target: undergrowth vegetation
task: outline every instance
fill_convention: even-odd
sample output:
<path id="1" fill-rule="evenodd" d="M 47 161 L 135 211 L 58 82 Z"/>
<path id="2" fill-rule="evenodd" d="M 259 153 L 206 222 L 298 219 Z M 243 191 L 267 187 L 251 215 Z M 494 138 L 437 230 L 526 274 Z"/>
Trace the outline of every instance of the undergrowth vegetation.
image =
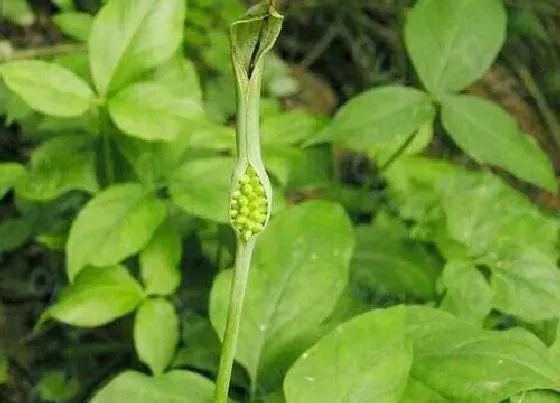
<path id="1" fill-rule="evenodd" d="M 354 95 L 328 117 L 298 101 L 302 85 L 278 53 L 259 54 L 259 41 L 241 29 L 237 38 L 248 62 L 263 60 L 262 85 L 251 91 L 262 99 L 253 120 L 261 125 L 256 148 L 239 166 L 242 149 L 235 141 L 236 87 L 230 59 L 229 26 L 247 10 L 243 4 L 225 0 L 108 0 L 96 11 L 78 10 L 72 1 L 57 1 L 53 23 L 66 39 L 45 50 L 0 47 L 0 110 L 7 127 L 0 136 L 0 400 L 113 403 L 212 402 L 217 378 L 239 239 L 255 243 L 242 310 L 229 394 L 233 402 L 298 403 L 560 402 L 560 270 L 560 215 L 526 195 L 558 193 L 556 150 L 560 149 L 557 118 L 541 93 L 533 92 L 551 138 L 544 139 L 526 131 L 503 106 L 472 90 L 492 69 L 501 50 L 539 31 L 539 20 L 497 0 L 422 0 L 406 2 L 397 36 L 383 30 L 384 52 L 401 55 L 387 64 L 357 66 L 365 72 L 386 71 L 386 75 L 363 76 L 369 87 L 357 94 L 351 86 L 338 92 Z M 12 26 L 32 24 L 34 15 L 24 1 L 5 0 L 4 16 Z M 286 26 L 292 35 L 290 10 L 306 7 L 286 2 Z M 303 62 L 304 68 L 315 64 L 329 44 Z M 348 174 L 346 164 L 354 153 L 363 156 Z M 361 17 L 362 29 L 374 20 L 368 12 Z M 281 40 L 282 53 L 288 53 L 290 42 Z M 449 152 L 433 152 L 436 146 L 448 148 Z"/>

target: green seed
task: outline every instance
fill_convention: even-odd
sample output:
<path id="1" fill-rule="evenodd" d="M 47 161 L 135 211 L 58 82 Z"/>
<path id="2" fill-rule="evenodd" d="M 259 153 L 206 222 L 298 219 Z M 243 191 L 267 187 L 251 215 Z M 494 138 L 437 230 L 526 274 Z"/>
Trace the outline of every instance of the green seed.
<path id="1" fill-rule="evenodd" d="M 236 191 L 235 189 L 232 193 L 232 198 L 239 198 L 237 197 L 241 196 L 241 192 L 240 191 L 236 189 Z"/>
<path id="2" fill-rule="evenodd" d="M 243 232 L 243 238 L 246 240 L 244 241 L 248 241 L 251 236 L 252 236 L 252 232 L 249 230 L 247 230 Z"/>
<path id="3" fill-rule="evenodd" d="M 239 179 L 239 181 L 242 185 L 243 184 L 249 183 L 250 179 L 248 175 L 246 174 L 242 175 Z"/>
<path id="4" fill-rule="evenodd" d="M 245 206 L 248 205 L 249 201 L 249 199 L 245 196 L 244 195 L 239 197 L 239 202 L 241 206 Z"/>
<path id="5" fill-rule="evenodd" d="M 242 188 L 243 193 L 247 195 L 252 193 L 253 191 L 253 187 L 249 184 L 244 184 Z"/>
<path id="6" fill-rule="evenodd" d="M 240 210 L 241 214 L 246 215 L 248 215 L 250 212 L 249 208 L 245 206 L 242 206 Z"/>
<path id="7" fill-rule="evenodd" d="M 230 212 L 230 216 L 234 218 L 238 215 L 239 212 L 236 210 L 231 210 Z"/>

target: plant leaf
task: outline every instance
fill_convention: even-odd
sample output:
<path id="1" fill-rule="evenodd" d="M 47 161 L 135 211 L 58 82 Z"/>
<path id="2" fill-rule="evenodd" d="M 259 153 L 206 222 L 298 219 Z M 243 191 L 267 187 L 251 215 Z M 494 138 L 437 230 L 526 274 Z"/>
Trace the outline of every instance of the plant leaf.
<path id="1" fill-rule="evenodd" d="M 295 109 L 285 113 L 268 117 L 262 120 L 261 135 L 263 145 L 270 145 L 285 146 L 296 145 L 310 139 L 324 127 L 326 120 L 322 117 L 314 115 L 303 109 Z"/>
<path id="2" fill-rule="evenodd" d="M 30 169 L 19 181 L 16 187 L 16 191 L 18 195 L 28 200 L 45 201 L 54 199 L 70 190 L 80 190 L 90 193 L 96 193 L 99 188 L 96 173 L 96 155 L 93 143 L 89 137 L 70 135 L 72 136 L 58 136 L 48 140 L 35 149 L 31 157 Z"/>
<path id="3" fill-rule="evenodd" d="M 408 15 L 405 30 L 405 40 L 406 46 L 417 72 L 425 87 L 432 93 L 458 92 L 481 77 L 489 68 L 495 59 L 504 42 L 506 34 L 506 14 L 503 6 L 497 0 L 420 0 Z"/>
<path id="4" fill-rule="evenodd" d="M 413 391 L 431 389 L 435 396 L 443 396 L 449 402 L 499 402 L 515 394 L 532 389 L 551 389 L 560 390 L 560 371 L 543 343 L 530 333 L 520 329 L 505 331 L 489 331 L 481 330 L 442 311 L 427 307 L 408 307 L 408 333 L 414 345 L 414 359 L 410 375 L 413 380 L 422 384 L 422 388 L 416 387 L 408 389 L 403 399 L 406 402 L 435 402 L 441 399 L 421 400 L 409 394 Z"/>
<path id="5" fill-rule="evenodd" d="M 536 322 L 542 320 L 554 319 L 560 315 L 560 271 L 555 262 L 548 257 L 537 251 L 516 249 L 507 251 L 504 258 L 488 259 L 486 263 L 492 268 L 491 285 L 494 293 L 493 306 L 503 311 L 517 316 L 529 322 Z"/>
<path id="6" fill-rule="evenodd" d="M 49 308 L 44 314 L 61 322 L 75 326 L 84 327 L 97 327 L 108 323 L 131 312 L 140 304 L 144 297 L 141 287 L 123 266 L 111 266 L 107 267 L 88 267 L 82 270 L 71 285 L 63 291 L 57 303 Z"/>
<path id="7" fill-rule="evenodd" d="M 195 215 L 211 220 L 224 223 L 228 223 L 228 205 L 232 167 L 234 163 L 233 158 L 225 157 L 213 157 L 191 160 L 182 165 L 170 178 L 169 190 L 173 202 L 186 212 Z"/>
<path id="8" fill-rule="evenodd" d="M 36 19 L 32 9 L 29 5 L 26 0 L 4 0 L 1 5 L 0 14 L 7 20 L 15 24 L 24 26 L 28 26 L 33 25 Z"/>
<path id="9" fill-rule="evenodd" d="M 477 270 L 471 262 L 457 261 L 451 261 L 446 264 L 443 272 L 442 283 L 446 290 L 445 295 L 441 303 L 440 308 L 468 321 L 481 325 L 485 317 L 489 314 L 492 307 L 492 290 L 481 272 Z"/>
<path id="10" fill-rule="evenodd" d="M 343 147 L 355 150 L 376 150 L 380 147 L 387 147 L 390 141 L 396 142 L 395 137 L 403 144 L 407 137 L 434 118 L 435 110 L 427 94 L 415 89 L 395 86 L 376 88 L 365 92 L 352 99 L 340 108 L 333 120 L 318 136 L 312 139 L 311 143 L 330 141 Z"/>
<path id="11" fill-rule="evenodd" d="M 90 64 L 93 78 L 98 91 L 102 96 L 106 96 L 108 92 L 116 91 L 140 76 L 148 70 L 156 67 L 172 57 L 182 41 L 183 26 L 185 13 L 185 1 L 181 0 L 122 0 L 108 2 L 97 15 L 94 21 L 89 39 Z"/>
<path id="12" fill-rule="evenodd" d="M 420 243 L 416 243 L 408 237 L 408 233 L 401 223 L 390 217 L 387 213 L 381 212 L 373 225 L 358 227 L 356 231 L 357 242 L 353 257 L 351 269 L 352 275 L 352 281 L 364 288 L 373 290 L 382 294 L 387 293 L 395 295 L 411 295 L 422 298 L 431 298 L 435 292 L 435 281 L 441 269 L 439 263 Z"/>
<path id="13" fill-rule="evenodd" d="M 552 165 L 547 156 L 530 136 L 521 133 L 514 120 L 502 109 L 490 101 L 472 96 L 459 95 L 446 97 L 442 101 L 442 114 L 443 124 L 448 133 L 462 149 L 480 163 L 494 165 L 504 169 L 521 179 L 555 193 L 557 188 L 555 176 Z"/>
<path id="14" fill-rule="evenodd" d="M 73 279 L 84 266 L 89 265 L 102 267 L 115 264 L 141 250 L 149 241 L 156 230 L 165 218 L 166 210 L 164 202 L 157 199 L 139 184 L 127 183 L 112 186 L 100 193 L 86 204 L 72 224 L 67 245 L 68 263 L 67 271 L 69 278 Z"/>
<path id="15" fill-rule="evenodd" d="M 546 391 L 538 390 L 536 391 L 528 391 L 510 399 L 510 403 L 556 403 L 560 402 L 560 394 L 550 391 Z"/>
<path id="16" fill-rule="evenodd" d="M 208 403 L 212 401 L 214 386 L 212 382 L 198 374 L 186 371 L 171 371 L 157 378 L 151 378 L 141 373 L 133 371 L 126 371 L 119 374 L 94 396 L 90 403 L 133 403 L 137 402 L 148 403 L 161 403 L 165 402 L 182 403 Z"/>
<path id="17" fill-rule="evenodd" d="M 199 105 L 203 106 L 203 98 L 201 85 L 199 76 L 194 63 L 190 60 L 186 59 L 178 52 L 175 56 L 156 69 L 153 76 L 154 80 L 173 90 L 178 94 L 183 96 L 187 95 Z"/>
<path id="18" fill-rule="evenodd" d="M 66 12 L 64 13 L 57 14 L 52 17 L 53 21 L 64 34 L 70 37 L 78 40 L 84 42 L 88 40 L 93 22 L 93 17 L 89 14 L 81 12 Z"/>
<path id="19" fill-rule="evenodd" d="M 359 316 L 337 327 L 302 355 L 288 371 L 284 384 L 286 399 L 291 403 L 311 403 L 315 402 L 332 403 L 353 402 L 351 403 L 369 402 L 389 403 L 398 402 L 407 384 L 409 371 L 412 361 L 412 346 L 406 337 L 406 310 L 402 307 L 388 310 L 376 310 Z"/>
<path id="20" fill-rule="evenodd" d="M 252 262 L 241 325 L 236 358 L 249 372 L 252 382 L 264 385 L 266 389 L 273 390 L 279 387 L 285 371 L 301 353 L 307 345 L 305 339 L 308 334 L 317 330 L 322 321 L 331 313 L 347 282 L 349 263 L 354 242 L 351 224 L 343 209 L 336 204 L 320 201 L 312 201 L 284 210 L 273 218 L 257 243 Z M 221 338 L 225 329 L 232 276 L 232 270 L 227 270 L 219 275 L 212 288 L 210 300 L 210 317 L 213 325 Z M 313 231 L 301 230 L 313 227 Z"/>
<path id="21" fill-rule="evenodd" d="M 196 99 L 184 95 L 178 95 L 175 91 L 155 82 L 144 82 L 131 85 L 119 92 L 109 100 L 108 107 L 112 118 L 118 127 L 126 134 L 146 140 L 171 140 L 177 138 L 186 128 L 188 123 L 204 117 L 204 112 L 202 106 Z"/>
<path id="22" fill-rule="evenodd" d="M 178 317 L 172 304 L 164 298 L 148 299 L 140 306 L 136 314 L 134 328 L 134 341 L 137 353 L 141 361 L 148 365 L 155 377 L 161 376 L 173 357 L 179 338 L 179 328 Z"/>
<path id="23" fill-rule="evenodd" d="M 11 251 L 19 247 L 31 236 L 33 228 L 32 227 L 32 223 L 23 218 L 17 218 L 13 219 L 8 219 L 0 222 L 0 252 L 7 251 Z"/>
<path id="24" fill-rule="evenodd" d="M 33 109 L 48 115 L 63 117 L 72 117 L 81 115 L 94 104 L 94 95 L 88 84 L 73 73 L 55 64 L 37 60 L 23 60 L 10 62 L 0 65 L 0 74 L 8 87 Z"/>
<path id="25" fill-rule="evenodd" d="M 164 222 L 155 232 L 152 238 L 140 254 L 140 261 L 141 275 L 147 295 L 170 295 L 176 290 L 181 281 L 181 272 L 179 266 L 182 250 L 182 246 L 180 234 L 169 222 Z"/>
<path id="26" fill-rule="evenodd" d="M 8 162 L 6 163 L 0 163 L 0 201 L 4 197 L 25 173 L 25 168 L 21 164 Z"/>

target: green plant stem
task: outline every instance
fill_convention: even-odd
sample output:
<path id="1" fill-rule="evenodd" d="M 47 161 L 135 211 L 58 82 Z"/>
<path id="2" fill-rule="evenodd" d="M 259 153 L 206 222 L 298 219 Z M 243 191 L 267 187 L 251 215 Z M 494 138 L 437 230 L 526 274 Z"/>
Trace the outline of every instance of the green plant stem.
<path id="1" fill-rule="evenodd" d="M 87 44 L 75 44 L 59 44 L 52 46 L 40 48 L 13 51 L 6 55 L 0 55 L 0 62 L 4 62 L 8 61 L 33 59 L 53 56 L 61 54 L 82 52 L 87 50 Z"/>
<path id="2" fill-rule="evenodd" d="M 214 399 L 214 403 L 226 403 L 228 398 L 228 393 L 238 336 L 241 318 L 243 303 L 249 275 L 250 263 L 255 241 L 254 237 L 247 242 L 242 242 L 238 236 L 237 247 L 237 253 L 235 266 L 234 279 L 232 284 L 226 329 L 224 335 L 223 346 L 220 361 L 217 381 Z"/>

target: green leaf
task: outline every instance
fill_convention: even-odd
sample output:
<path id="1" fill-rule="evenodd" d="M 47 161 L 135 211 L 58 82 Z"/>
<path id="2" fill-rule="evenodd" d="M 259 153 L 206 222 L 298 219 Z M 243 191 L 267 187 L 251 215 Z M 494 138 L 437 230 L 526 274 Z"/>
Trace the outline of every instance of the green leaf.
<path id="1" fill-rule="evenodd" d="M 95 193 L 99 189 L 96 172 L 96 154 L 94 146 L 90 138 L 82 136 L 58 136 L 48 140 L 35 149 L 31 157 L 30 167 L 26 175 L 22 177 L 16 187 L 16 191 L 18 195 L 28 200 L 45 201 L 54 199 L 70 190 L 80 190 L 90 193 Z"/>
<path id="2" fill-rule="evenodd" d="M 60 371 L 48 371 L 42 375 L 38 385 L 38 392 L 42 401 L 55 402 L 62 402 L 70 400 L 78 394 L 80 390 L 80 385 L 78 379 L 67 378 L 64 372 Z"/>
<path id="3" fill-rule="evenodd" d="M 18 181 L 25 172 L 25 168 L 21 164 L 15 163 L 0 163 L 0 200 L 5 196 Z"/>
<path id="4" fill-rule="evenodd" d="M 173 90 L 180 95 L 187 96 L 198 104 L 202 106 L 203 104 L 202 90 L 199 77 L 197 71 L 193 62 L 185 58 L 179 53 L 155 70 L 154 75 L 154 80 Z"/>
<path id="5" fill-rule="evenodd" d="M 0 18 L 6 18 L 6 20 L 18 25 L 27 26 L 34 24 L 35 20 L 35 16 L 27 1 L 25 0 L 3 0 L 0 6 Z"/>
<path id="6" fill-rule="evenodd" d="M 177 138 L 193 120 L 202 119 L 204 115 L 203 108 L 197 100 L 188 96 L 178 94 L 173 90 L 155 82 L 143 82 L 130 85 L 110 99 L 108 106 L 112 118 L 120 129 L 127 134 L 146 140 L 171 140 Z"/>
<path id="7" fill-rule="evenodd" d="M 507 252 L 506 257 L 493 259 L 488 259 L 487 264 L 492 268 L 491 285 L 494 293 L 493 306 L 505 312 L 515 315 L 524 320 L 531 322 L 557 318 L 560 314 L 560 270 L 553 260 L 537 251 L 515 249 Z"/>
<path id="8" fill-rule="evenodd" d="M 499 402 L 522 391 L 534 389 L 551 389 L 560 390 L 560 371 L 543 343 L 530 333 L 520 329 L 505 331 L 489 331 L 481 330 L 442 311 L 426 307 L 408 307 L 408 333 L 414 344 L 414 359 L 410 375 L 413 382 L 421 383 L 422 387 L 409 388 L 405 393 L 404 402 Z M 433 391 L 432 396 L 444 396 L 445 400 L 437 399 L 429 400 L 417 398 L 410 393 L 419 391 L 426 397 L 426 390 Z"/>
<path id="9" fill-rule="evenodd" d="M 398 138 L 400 142 L 422 126 L 434 118 L 435 110 L 427 94 L 415 89 L 395 86 L 376 88 L 365 92 L 352 99 L 340 108 L 333 120 L 318 136 L 312 139 L 312 143 L 329 141 L 346 148 L 363 151 L 372 149 L 376 150 L 380 145 L 386 147 L 389 141 L 393 141 Z"/>
<path id="10" fill-rule="evenodd" d="M 459 95 L 446 97 L 442 101 L 442 114 L 443 124 L 448 133 L 461 148 L 479 163 L 494 165 L 504 169 L 521 179 L 556 193 L 557 187 L 555 176 L 552 165 L 547 156 L 530 136 L 524 134 L 520 131 L 515 122 L 505 111 L 490 101 L 472 96 Z"/>
<path id="11" fill-rule="evenodd" d="M 179 266 L 182 250 L 181 238 L 179 232 L 167 221 L 157 229 L 152 238 L 140 254 L 140 261 L 141 275 L 147 295 L 170 295 L 176 290 L 181 281 L 181 272 Z"/>
<path id="12" fill-rule="evenodd" d="M 70 279 L 74 277 L 85 265 L 106 266 L 115 264 L 143 249 L 165 218 L 166 210 L 164 202 L 155 198 L 150 192 L 137 183 L 112 185 L 86 204 L 72 224 L 67 245 L 68 263 L 67 271 Z"/>
<path id="13" fill-rule="evenodd" d="M 8 219 L 0 222 L 0 252 L 5 251 L 9 251 L 19 248 L 29 238 L 32 232 L 32 225 L 29 221 L 22 218 L 15 219 Z"/>
<path id="14" fill-rule="evenodd" d="M 0 349 L 0 385 L 1 385 L 7 381 L 8 377 L 8 358 L 5 352 L 1 347 Z"/>
<path id="15" fill-rule="evenodd" d="M 468 321 L 481 325 L 485 317 L 489 314 L 492 307 L 492 290 L 481 272 L 477 270 L 471 262 L 455 261 L 451 261 L 446 264 L 443 272 L 442 283 L 446 290 L 445 295 L 440 306 L 440 308 Z"/>
<path id="16" fill-rule="evenodd" d="M 286 399 L 291 403 L 311 403 L 315 402 L 332 403 L 344 402 L 361 403 L 372 402 L 387 403 L 398 402 L 406 386 L 412 361 L 412 346 L 406 337 L 406 310 L 400 307 L 389 310 L 376 310 L 359 316 L 339 326 L 302 355 L 287 373 L 284 385 Z"/>
<path id="17" fill-rule="evenodd" d="M 357 242 L 351 266 L 352 280 L 362 287 L 382 293 L 387 293 L 397 295 L 410 295 L 422 298 L 431 298 L 435 292 L 435 281 L 441 269 L 439 263 L 420 243 L 416 243 L 408 237 L 408 233 L 403 225 L 382 211 L 376 218 L 374 225 L 358 227 L 356 231 Z"/>
<path id="18" fill-rule="evenodd" d="M 89 40 L 90 60 L 92 75 L 98 91 L 104 97 L 108 92 L 118 90 L 147 71 L 170 59 L 181 43 L 185 10 L 185 0 L 169 0 L 164 2 L 157 0 L 121 0 L 108 2 L 97 15 L 94 22 Z"/>
<path id="19" fill-rule="evenodd" d="M 178 342 L 179 334 L 179 330 L 178 317 L 172 304 L 164 298 L 148 299 L 141 305 L 136 314 L 134 328 L 134 341 L 137 353 L 141 361 L 148 365 L 155 377 L 161 376 L 173 357 Z"/>
<path id="20" fill-rule="evenodd" d="M 506 16 L 504 8 L 498 0 L 420 0 L 408 15 L 405 30 L 405 40 L 406 46 L 417 72 L 425 87 L 432 93 L 458 92 L 481 77 L 489 68 L 495 59 L 504 42 L 506 34 Z"/>
<path id="21" fill-rule="evenodd" d="M 560 394 L 550 391 L 529 391 L 521 393 L 521 394 L 511 398 L 510 401 L 512 403 L 556 403 L 560 402 Z"/>
<path id="22" fill-rule="evenodd" d="M 52 17 L 54 22 L 65 35 L 80 41 L 87 41 L 93 24 L 93 18 L 90 14 L 79 12 L 64 12 L 66 13 L 57 14 Z"/>
<path id="23" fill-rule="evenodd" d="M 157 378 L 152 378 L 136 371 L 126 371 L 119 374 L 94 396 L 90 403 L 138 403 L 140 397 L 142 403 L 161 403 L 165 402 L 182 403 L 208 403 L 212 401 L 214 386 L 212 382 L 198 374 L 186 371 L 171 371 Z"/>
<path id="24" fill-rule="evenodd" d="M 97 327 L 108 323 L 133 311 L 140 304 L 144 297 L 141 287 L 123 266 L 111 266 L 107 267 L 88 267 L 82 270 L 71 285 L 63 291 L 57 303 L 49 308 L 45 314 L 61 322 L 75 326 L 84 327 Z"/>
<path id="25" fill-rule="evenodd" d="M 257 243 L 252 262 L 241 325 L 236 358 L 248 371 L 253 383 L 265 385 L 265 389 L 272 390 L 280 386 L 285 371 L 307 346 L 306 338 L 310 332 L 315 332 L 332 311 L 347 282 L 350 258 L 354 242 L 351 223 L 341 207 L 332 203 L 321 201 L 312 201 L 284 210 L 273 218 Z M 225 327 L 233 271 L 226 270 L 219 275 L 212 288 L 210 300 L 210 317 L 213 325 L 221 338 Z"/>
<path id="26" fill-rule="evenodd" d="M 234 162 L 232 158 L 226 157 L 214 157 L 188 161 L 179 168 L 170 178 L 169 189 L 173 202 L 186 212 L 195 215 L 211 220 L 224 223 L 228 223 L 228 204 L 232 169 Z"/>
<path id="27" fill-rule="evenodd" d="M 321 117 L 314 115 L 303 109 L 295 109 L 279 115 L 275 115 L 264 119 L 261 128 L 261 137 L 263 145 L 276 145 L 285 146 L 296 145 L 310 139 L 325 125 L 325 119 Z"/>
<path id="28" fill-rule="evenodd" d="M 557 244 L 560 226 L 558 221 L 545 216 L 522 194 L 507 185 L 499 178 L 490 174 L 459 171 L 442 179 L 438 185 L 447 222 L 447 229 L 452 237 L 467 247 L 473 257 L 477 258 L 494 256 L 499 252 L 531 249 L 537 250 L 554 260 L 558 258 Z"/>
<path id="29" fill-rule="evenodd" d="M 63 117 L 80 116 L 94 104 L 94 95 L 88 84 L 73 73 L 55 64 L 36 60 L 27 60 L 25 61 L 14 61 L 0 65 L 0 73 L 9 88 L 25 101 L 31 108 L 48 115 Z"/>

